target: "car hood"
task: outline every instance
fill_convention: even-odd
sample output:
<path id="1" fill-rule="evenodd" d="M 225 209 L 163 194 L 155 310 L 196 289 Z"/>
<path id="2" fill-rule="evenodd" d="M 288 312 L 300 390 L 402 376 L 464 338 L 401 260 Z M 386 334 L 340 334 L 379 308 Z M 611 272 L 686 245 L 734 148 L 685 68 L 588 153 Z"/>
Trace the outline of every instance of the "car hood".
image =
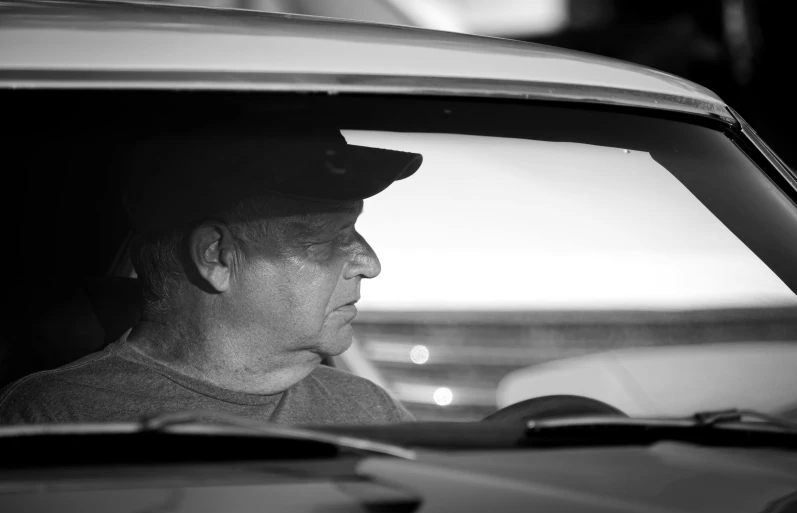
<path id="1" fill-rule="evenodd" d="M 359 511 L 382 505 L 385 511 L 481 511 L 498 509 L 503 512 L 539 510 L 582 512 L 762 512 L 791 511 L 797 504 L 797 453 L 773 450 L 709 448 L 664 441 L 645 448 L 633 447 L 449 452 L 421 451 L 415 460 L 377 456 L 360 459 L 347 471 L 323 472 L 322 466 L 314 465 L 315 473 L 297 471 L 270 473 L 265 463 L 247 467 L 232 462 L 203 470 L 192 467 L 182 473 L 169 466 L 156 470 L 117 472 L 106 469 L 104 481 L 76 478 L 74 472 L 22 486 L 23 478 L 16 477 L 17 484 L 0 481 L 0 511 L 110 511 L 127 512 L 148 510 L 255 512 L 269 505 L 273 510 L 310 511 Z"/>
<path id="2" fill-rule="evenodd" d="M 782 511 L 797 506 L 797 454 L 782 451 L 709 448 L 671 442 L 662 442 L 646 448 L 607 448 L 552 450 L 535 450 L 428 455 L 414 462 L 380 458 L 362 461 L 359 471 L 363 475 L 410 490 L 422 497 L 426 506 L 422 511 L 483 511 L 500 504 L 501 511 L 528 511 L 532 509 L 563 511 L 705 512 L 709 511 L 736 512 Z"/>

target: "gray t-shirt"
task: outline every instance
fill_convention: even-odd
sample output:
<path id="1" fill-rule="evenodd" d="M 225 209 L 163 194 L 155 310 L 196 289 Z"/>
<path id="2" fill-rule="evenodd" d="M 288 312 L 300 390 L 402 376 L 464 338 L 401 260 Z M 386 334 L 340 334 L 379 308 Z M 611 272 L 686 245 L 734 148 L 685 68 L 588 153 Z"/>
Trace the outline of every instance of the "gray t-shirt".
<path id="1" fill-rule="evenodd" d="M 284 392 L 272 395 L 260 395 L 229 391 L 180 374 L 126 346 L 124 337 L 106 348 L 60 368 L 36 373 L 12 383 L 0 392 L 0 424 L 86 422 L 132 421 L 166 412 L 200 409 L 232 414 L 260 421 L 287 425 L 370 424 L 393 423 L 414 420 L 411 414 L 383 389 L 370 381 L 338 369 L 320 365 L 308 376 Z"/>

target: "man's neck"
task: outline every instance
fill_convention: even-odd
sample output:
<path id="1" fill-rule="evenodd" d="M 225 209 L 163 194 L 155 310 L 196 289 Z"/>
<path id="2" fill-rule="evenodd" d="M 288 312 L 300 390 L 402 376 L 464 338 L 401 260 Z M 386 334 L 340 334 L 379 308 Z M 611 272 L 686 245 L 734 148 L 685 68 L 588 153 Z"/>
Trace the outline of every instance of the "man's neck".
<path id="1" fill-rule="evenodd" d="M 301 380 L 316 368 L 320 361 L 320 356 L 306 351 L 296 351 L 284 354 L 274 351 L 278 344 L 270 344 L 265 340 L 247 344 L 245 337 L 235 337 L 227 333 L 210 333 L 201 327 L 183 322 L 172 322 L 167 319 L 144 317 L 131 331 L 125 343 L 137 352 L 166 366 L 176 372 L 226 390 L 261 395 L 269 395 L 283 392 Z"/>

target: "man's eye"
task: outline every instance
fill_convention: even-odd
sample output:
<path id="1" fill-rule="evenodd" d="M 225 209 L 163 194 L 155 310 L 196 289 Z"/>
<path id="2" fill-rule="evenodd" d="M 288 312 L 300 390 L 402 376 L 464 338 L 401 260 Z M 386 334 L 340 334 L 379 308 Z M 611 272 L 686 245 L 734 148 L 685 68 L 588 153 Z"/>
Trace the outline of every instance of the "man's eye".
<path id="1" fill-rule="evenodd" d="M 325 251 L 329 249 L 332 243 L 336 239 L 330 239 L 332 240 L 313 242 L 308 246 L 308 251 L 313 252 Z"/>

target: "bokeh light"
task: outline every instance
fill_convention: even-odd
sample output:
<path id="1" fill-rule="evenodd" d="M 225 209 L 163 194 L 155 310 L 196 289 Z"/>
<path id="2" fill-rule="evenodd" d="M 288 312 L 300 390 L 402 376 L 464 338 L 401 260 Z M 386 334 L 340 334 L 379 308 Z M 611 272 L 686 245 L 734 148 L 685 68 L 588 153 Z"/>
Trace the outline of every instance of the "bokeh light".
<path id="1" fill-rule="evenodd" d="M 428 348 L 424 345 L 415 345 L 410 352 L 410 358 L 413 363 L 418 364 L 423 364 L 427 362 L 429 358 L 429 352 Z"/>
<path id="2" fill-rule="evenodd" d="M 436 389 L 433 395 L 434 402 L 441 406 L 446 406 L 452 403 L 453 399 L 453 394 L 450 388 L 446 387 L 441 387 Z"/>

